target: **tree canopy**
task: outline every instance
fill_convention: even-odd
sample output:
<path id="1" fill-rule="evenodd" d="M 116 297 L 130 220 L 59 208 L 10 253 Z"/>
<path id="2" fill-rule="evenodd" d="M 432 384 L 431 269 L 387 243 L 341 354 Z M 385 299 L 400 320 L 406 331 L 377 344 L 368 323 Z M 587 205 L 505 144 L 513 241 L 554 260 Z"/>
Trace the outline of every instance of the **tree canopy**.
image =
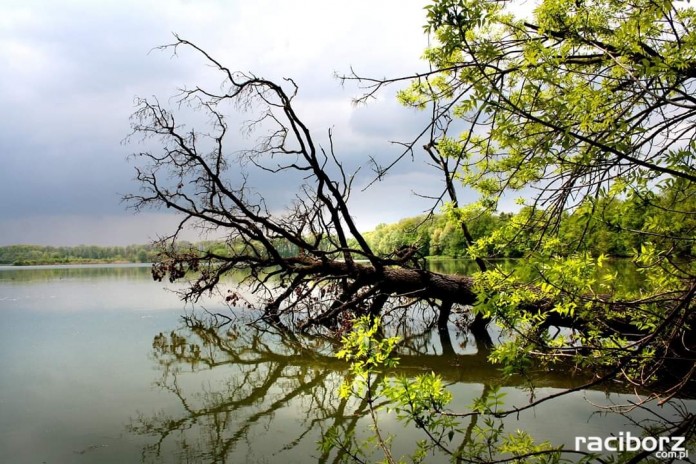
<path id="1" fill-rule="evenodd" d="M 445 157 L 459 160 L 458 179 L 481 193 L 480 203 L 459 213 L 465 217 L 495 208 L 504 196 L 517 195 L 525 208 L 506 229 L 479 240 L 472 253 L 484 253 L 484 247 L 504 247 L 523 242 L 530 272 L 511 276 L 492 270 L 478 280 L 483 296 L 477 306 L 519 333 L 520 327 L 530 327 L 511 343 L 518 353 L 543 353 L 547 357 L 575 355 L 579 366 L 621 371 L 626 380 L 645 386 L 655 382 L 660 366 L 669 360 L 682 360 L 681 369 L 665 394 L 675 393 L 694 376 L 693 347 L 683 336 L 693 333 L 696 274 L 693 259 L 680 256 L 678 250 L 693 249 L 696 222 L 694 150 L 696 119 L 694 40 L 695 9 L 672 1 L 541 1 L 530 16 L 511 13 L 511 2 L 441 0 L 427 6 L 427 30 L 435 37 L 435 45 L 425 52 L 432 71 L 413 77 L 411 87 L 400 95 L 404 104 L 432 108 L 431 144 Z M 601 292 L 592 289 L 591 269 L 602 265 L 603 256 L 593 260 L 586 252 L 591 224 L 602 223 L 640 240 L 641 246 L 633 251 L 634 261 L 646 280 L 639 291 L 618 292 L 609 280 L 603 283 Z M 551 336 L 536 329 L 549 321 L 535 322 L 531 312 L 520 310 L 541 298 L 554 302 L 551 312 L 586 321 L 584 333 Z M 572 211 L 586 232 L 565 237 L 560 231 L 563 217 Z M 642 224 L 616 220 L 616 207 L 626 219 L 639 209 L 644 218 Z M 617 326 L 624 324 L 633 326 L 630 334 Z"/>

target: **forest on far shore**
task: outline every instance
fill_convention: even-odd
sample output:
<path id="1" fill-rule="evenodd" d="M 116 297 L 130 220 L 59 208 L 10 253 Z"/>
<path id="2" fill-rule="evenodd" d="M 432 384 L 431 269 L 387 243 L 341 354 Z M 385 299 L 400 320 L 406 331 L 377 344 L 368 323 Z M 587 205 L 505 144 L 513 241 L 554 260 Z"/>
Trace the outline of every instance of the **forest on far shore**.
<path id="1" fill-rule="evenodd" d="M 476 243 L 478 256 L 494 258 L 518 258 L 526 255 L 532 247 L 529 242 L 539 240 L 542 233 L 542 227 L 548 227 L 544 211 L 525 208 L 516 214 L 504 213 L 495 214 L 486 212 L 471 214 L 466 218 L 459 217 L 456 211 L 447 214 L 411 217 L 392 224 L 379 224 L 375 230 L 364 235 L 373 252 L 379 255 L 388 255 L 405 246 L 416 245 L 421 256 L 459 258 L 471 257 L 461 223 L 465 222 L 472 239 Z M 696 216 L 686 220 L 677 221 L 669 209 L 648 208 L 649 202 L 668 204 L 672 192 L 667 191 L 660 194 L 649 192 L 650 199 L 636 195 L 627 200 L 598 201 L 585 201 L 571 212 L 564 213 L 556 226 L 560 254 L 584 253 L 593 256 L 634 257 L 653 236 L 652 231 L 664 223 L 671 223 L 677 230 L 671 243 L 665 244 L 671 255 L 683 257 L 696 255 L 696 240 L 682 240 L 691 235 L 696 222 Z M 525 221 L 526 237 L 510 237 L 503 246 L 494 246 L 495 240 L 487 240 L 504 233 L 514 221 Z M 657 237 L 663 242 L 670 237 Z"/>
<path id="2" fill-rule="evenodd" d="M 77 246 L 52 246 L 30 245 L 14 245 L 0 247 L 0 265 L 41 265 L 64 264 L 146 263 L 155 261 L 157 254 L 154 245 L 146 245 L 110 246 L 81 245 Z"/>
<path id="3" fill-rule="evenodd" d="M 569 214 L 565 214 L 558 226 L 560 242 L 568 244 L 583 243 L 583 249 L 567 249 L 569 254 L 574 252 L 587 253 L 593 256 L 630 257 L 641 247 L 648 236 L 634 231 L 649 231 L 652 223 L 668 220 L 669 211 L 663 211 L 660 217 L 654 217 L 655 209 L 648 215 L 645 207 L 635 198 L 630 200 L 614 201 L 610 204 L 587 206 L 595 209 L 602 208 L 601 220 L 586 221 L 586 208 L 581 207 Z M 461 218 L 451 213 L 410 217 L 391 224 L 379 224 L 374 231 L 363 234 L 375 254 L 386 256 L 394 253 L 406 246 L 416 246 L 420 256 L 435 258 L 469 258 L 468 245 L 461 226 Z M 158 251 L 154 244 L 121 246 L 97 246 L 91 245 L 61 246 L 17 245 L 0 247 L 0 265 L 86 264 L 101 263 L 147 263 L 156 261 Z M 526 209 L 518 213 L 481 213 L 466 220 L 469 232 L 475 241 L 493 236 L 511 222 L 525 216 L 527 221 L 535 216 Z M 524 240 L 516 239 L 503 248 L 483 247 L 488 258 L 518 258 L 524 256 L 526 250 Z M 182 243 L 178 245 L 213 251 L 223 256 L 228 254 L 225 242 L 206 241 L 195 244 Z M 679 245 L 671 250 L 674 256 L 696 256 L 696 243 L 682 240 Z M 296 252 L 290 244 L 280 249 L 290 256 Z M 686 233 L 694 225 L 683 223 L 682 227 Z"/>

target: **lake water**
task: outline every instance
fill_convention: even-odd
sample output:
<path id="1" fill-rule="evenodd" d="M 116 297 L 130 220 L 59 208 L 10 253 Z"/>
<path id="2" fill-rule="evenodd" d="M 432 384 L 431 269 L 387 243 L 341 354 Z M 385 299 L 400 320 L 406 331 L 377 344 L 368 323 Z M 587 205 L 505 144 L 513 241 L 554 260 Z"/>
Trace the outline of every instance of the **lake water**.
<path id="1" fill-rule="evenodd" d="M 61 266 L 29 268 L 0 267 L 0 462 L 15 463 L 208 463 L 227 462 L 274 463 L 335 462 L 336 453 L 321 454 L 316 445 L 328 428 L 336 424 L 368 436 L 364 404 L 339 398 L 337 392 L 348 367 L 331 356 L 335 347 L 321 339 L 298 338 L 246 325 L 248 312 L 231 313 L 219 298 L 204 302 L 196 311 L 222 312 L 235 318 L 233 323 L 217 331 L 184 324 L 181 317 L 189 312 L 173 293 L 151 279 L 148 266 Z M 500 377 L 471 340 L 452 329 L 449 340 L 428 332 L 419 333 L 417 326 L 410 331 L 409 352 L 402 353 L 399 374 L 410 376 L 432 371 L 440 373 L 455 396 L 450 408 L 460 411 L 491 388 Z M 600 391 L 584 391 L 545 404 L 507 421 L 505 430 L 526 429 L 537 439 L 572 447 L 575 435 L 603 436 L 636 429 L 621 415 L 596 415 L 595 404 L 625 403 L 633 397 Z M 410 451 L 416 440 L 424 438 L 417 430 L 404 429 L 391 415 L 380 417 L 385 430 L 394 434 L 396 455 Z M 545 373 L 537 379 L 537 399 L 581 382 L 566 373 Z M 518 379 L 502 385 L 507 405 L 523 406 L 531 396 Z M 426 462 L 444 461 L 436 456 Z"/>

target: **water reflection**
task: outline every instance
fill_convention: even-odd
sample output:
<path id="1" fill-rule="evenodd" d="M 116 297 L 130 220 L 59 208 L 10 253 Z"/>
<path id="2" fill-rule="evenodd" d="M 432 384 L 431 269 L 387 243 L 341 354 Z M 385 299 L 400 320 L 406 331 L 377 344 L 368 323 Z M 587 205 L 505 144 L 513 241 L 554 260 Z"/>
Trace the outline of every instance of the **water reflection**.
<path id="1" fill-rule="evenodd" d="M 0 462 L 259 462 L 305 462 L 312 457 L 326 462 L 336 457 L 320 454 L 315 445 L 330 426 L 341 424 L 349 429 L 359 429 L 365 406 L 341 400 L 335 395 L 346 368 L 332 356 L 335 346 L 323 339 L 294 339 L 291 335 L 240 325 L 230 330 L 212 331 L 191 322 L 185 329 L 169 332 L 184 309 L 174 294 L 162 291 L 162 285 L 151 281 L 149 267 L 131 266 L 32 267 L 5 268 L 0 271 L 0 309 L 5 323 L 0 327 L 0 429 Z M 482 360 L 468 339 L 446 345 L 414 330 L 404 335 L 411 338 L 403 371 L 420 372 L 426 369 L 456 369 L 467 357 Z M 444 346 L 461 357 L 441 359 Z M 156 367 L 155 389 L 148 388 L 152 381 L 152 359 Z M 434 361 L 425 363 L 415 357 L 424 352 Z M 226 307 L 209 303 L 212 310 L 227 311 Z M 162 330 L 167 330 L 152 343 L 152 335 Z M 122 434 L 126 422 L 132 434 Z"/>
<path id="2" fill-rule="evenodd" d="M 300 338 L 264 327 L 245 325 L 254 315 L 239 312 L 236 326 L 212 330 L 192 317 L 181 329 L 179 319 L 184 309 L 174 293 L 162 291 L 162 284 L 152 282 L 148 266 L 0 268 L 0 426 L 0 462 L 96 462 L 103 463 L 144 462 L 337 462 L 336 452 L 322 453 L 315 445 L 333 425 L 360 436 L 369 435 L 365 404 L 341 399 L 336 393 L 348 367 L 333 357 L 337 347 L 328 339 Z M 399 326 L 399 333 L 406 341 L 400 352 L 401 364 L 394 373 L 410 377 L 433 370 L 441 375 L 454 395 L 453 410 L 463 411 L 477 398 L 485 397 L 493 385 L 501 384 L 497 369 L 486 361 L 486 349 L 465 333 L 430 331 L 428 321 L 410 320 Z M 594 415 L 594 404 L 625 403 L 636 398 L 595 391 L 582 391 L 510 418 L 508 430 L 527 429 L 537 438 L 571 446 L 573 435 L 606 436 L 621 430 L 636 430 L 623 417 Z M 533 393 L 538 398 L 581 384 L 585 380 L 565 372 L 541 372 L 533 380 L 537 388 Z M 411 452 L 415 441 L 424 438 L 418 431 L 403 429 L 390 415 L 381 418 L 385 431 L 393 433 L 396 454 Z M 527 405 L 531 393 L 524 378 L 505 381 L 506 405 Z M 464 446 L 474 423 L 465 420 L 458 446 Z M 209 311 L 229 311 L 221 302 L 205 302 Z M 696 411 L 693 401 L 688 410 Z"/>
<path id="3" fill-rule="evenodd" d="M 132 432 L 154 437 L 154 442 L 144 450 L 144 461 L 149 462 L 170 461 L 173 454 L 182 462 L 246 462 L 265 461 L 277 453 L 283 452 L 284 462 L 296 451 L 298 460 L 314 454 L 319 436 L 333 423 L 357 421 L 361 414 L 360 408 L 351 407 L 336 394 L 345 366 L 327 353 L 324 341 L 316 339 L 300 341 L 288 334 L 271 331 L 251 330 L 247 327 L 233 327 L 222 332 L 206 328 L 203 324 L 192 323 L 187 331 L 156 335 L 153 344 L 153 356 L 162 374 L 155 385 L 177 397 L 182 408 L 175 413 L 161 412 L 149 416 L 142 414 L 129 426 Z"/>
<path id="4" fill-rule="evenodd" d="M 151 266 L 147 264 L 122 264 L 118 265 L 108 264 L 80 265 L 25 266 L 0 266 L 0 283 L 7 284 L 20 284 L 67 280 L 87 280 L 91 281 L 100 280 L 139 280 L 151 278 Z"/>
<path id="5" fill-rule="evenodd" d="M 150 437 L 152 443 L 143 450 L 143 462 L 171 462 L 173 458 L 183 462 L 339 462 L 341 457 L 336 451 L 321 453 L 316 445 L 331 427 L 339 427 L 347 434 L 369 434 L 369 425 L 363 418 L 367 411 L 367 403 L 339 398 L 338 391 L 349 366 L 333 357 L 337 347 L 331 340 L 315 337 L 300 337 L 283 331 L 240 324 L 217 330 L 194 318 L 189 318 L 184 329 L 154 336 L 152 355 L 160 374 L 155 386 L 176 398 L 180 404 L 176 410 L 149 412 L 141 411 L 129 426 L 129 432 Z M 486 397 L 492 385 L 500 383 L 499 371 L 487 361 L 487 352 L 474 348 L 470 340 L 460 334 L 444 334 L 431 330 L 428 324 L 415 325 L 405 334 L 398 367 L 388 375 L 412 376 L 431 371 L 439 373 L 459 398 L 456 403 L 462 408 L 478 397 Z M 576 386 L 586 380 L 561 373 L 546 372 L 533 379 L 538 388 L 567 388 Z M 424 437 L 418 431 L 404 429 L 391 417 L 384 417 L 384 426 L 398 436 L 393 446 L 411 450 L 414 442 Z M 461 447 L 466 445 L 477 419 L 469 418 L 461 438 Z M 529 379 L 510 379 L 506 387 L 526 386 Z M 518 399 L 528 398 L 527 391 L 515 387 Z"/>

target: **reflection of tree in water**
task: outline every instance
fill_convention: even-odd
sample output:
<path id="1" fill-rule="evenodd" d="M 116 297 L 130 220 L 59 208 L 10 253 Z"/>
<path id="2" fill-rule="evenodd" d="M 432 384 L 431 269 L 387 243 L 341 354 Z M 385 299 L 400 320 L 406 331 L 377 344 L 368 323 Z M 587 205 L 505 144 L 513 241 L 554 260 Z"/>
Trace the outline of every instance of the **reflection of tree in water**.
<path id="1" fill-rule="evenodd" d="M 150 417 L 142 415 L 130 425 L 131 432 L 153 436 L 158 439 L 143 452 L 145 460 L 166 460 L 167 446 L 174 444 L 182 462 L 227 462 L 240 445 L 250 440 L 259 427 L 268 427 L 275 414 L 288 406 L 291 402 L 312 405 L 307 410 L 314 417 L 308 417 L 301 431 L 287 443 L 279 444 L 276 437 L 266 438 L 268 450 L 278 451 L 283 445 L 289 448 L 297 446 L 312 429 L 316 422 L 320 423 L 333 413 L 331 405 L 339 403 L 334 393 L 340 377 L 332 375 L 340 367 L 334 359 L 281 333 L 257 331 L 249 327 L 234 327 L 222 333 L 191 320 L 188 329 L 182 333 L 160 334 L 155 337 L 153 344 L 154 355 L 163 375 L 156 385 L 172 393 L 179 401 L 182 408 L 177 414 L 160 413 Z"/>
<path id="2" fill-rule="evenodd" d="M 334 357 L 337 347 L 331 340 L 317 337 L 300 337 L 288 332 L 250 325 L 239 325 L 217 329 L 191 317 L 183 330 L 155 336 L 152 352 L 162 376 L 155 385 L 171 393 L 178 403 L 177 412 L 164 411 L 151 415 L 141 413 L 128 427 L 132 433 L 154 437 L 154 442 L 143 450 L 143 462 L 171 462 L 173 453 L 182 462 L 209 462 L 266 461 L 275 454 L 284 462 L 291 462 L 294 452 L 301 458 L 325 462 L 338 462 L 340 455 L 318 451 L 317 443 L 331 427 L 339 428 L 346 433 L 360 433 L 368 424 L 360 419 L 367 413 L 368 403 L 338 397 L 338 391 L 348 366 Z M 498 371 L 487 363 L 485 349 L 473 349 L 453 345 L 450 334 L 431 330 L 430 324 L 409 323 L 400 327 L 402 342 L 396 374 L 411 376 L 432 371 L 439 373 L 447 383 L 487 383 L 499 377 Z M 566 386 L 570 380 L 563 376 L 556 379 L 546 378 L 547 385 Z M 483 397 L 490 388 L 483 385 Z M 469 434 L 464 434 L 463 447 Z"/>
<path id="3" fill-rule="evenodd" d="M 317 337 L 299 337 L 288 332 L 245 325 L 216 329 L 196 319 L 187 319 L 186 329 L 158 335 L 153 340 L 153 354 L 162 376 L 155 385 L 171 393 L 179 405 L 176 412 L 168 410 L 151 415 L 140 414 L 128 427 L 132 433 L 155 437 L 154 442 L 143 450 L 143 460 L 147 462 L 171 461 L 171 454 L 176 454 L 180 462 L 232 462 L 239 459 L 266 461 L 272 454 L 281 453 L 282 459 L 294 450 L 306 459 L 313 455 L 318 462 L 332 462 L 338 458 L 319 451 L 316 444 L 331 426 L 354 432 L 367 410 L 367 404 L 339 397 L 338 391 L 348 365 L 334 357 L 337 347 L 334 341 Z M 419 356 L 414 353 L 432 351 L 428 327 L 417 333 L 404 333 L 405 346 L 400 368 L 403 372 L 419 372 L 426 369 L 456 368 L 456 359 L 435 354 Z M 466 356 L 484 362 L 485 354 Z M 453 353 L 455 349 L 451 346 L 443 351 Z"/>

